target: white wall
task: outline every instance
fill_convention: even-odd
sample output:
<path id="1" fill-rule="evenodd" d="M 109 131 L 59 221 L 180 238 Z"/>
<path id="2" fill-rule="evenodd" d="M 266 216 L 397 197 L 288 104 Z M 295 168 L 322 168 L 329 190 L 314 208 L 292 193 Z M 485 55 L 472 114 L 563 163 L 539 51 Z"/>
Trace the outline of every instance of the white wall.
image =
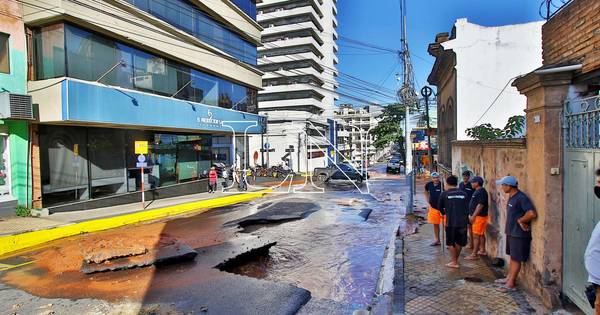
<path id="1" fill-rule="evenodd" d="M 455 103 L 457 107 L 457 140 L 469 140 L 465 130 L 472 127 L 505 86 L 511 78 L 528 73 L 542 66 L 542 39 L 541 28 L 544 22 L 535 22 L 523 24 L 494 27 L 486 27 L 471 23 L 464 19 L 460 19 L 455 23 L 456 31 L 456 38 L 442 44 L 445 49 L 451 49 L 456 53 L 457 87 L 457 99 Z M 526 107 L 526 97 L 518 93 L 517 89 L 509 84 L 498 100 L 477 124 L 489 123 L 498 128 L 503 128 L 511 116 L 523 115 Z"/>

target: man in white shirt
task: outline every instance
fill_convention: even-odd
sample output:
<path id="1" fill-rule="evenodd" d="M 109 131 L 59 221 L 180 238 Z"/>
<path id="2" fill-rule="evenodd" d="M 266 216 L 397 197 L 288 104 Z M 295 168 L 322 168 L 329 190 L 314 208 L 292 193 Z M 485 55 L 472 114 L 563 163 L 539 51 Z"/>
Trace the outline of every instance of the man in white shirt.
<path id="1" fill-rule="evenodd" d="M 588 273 L 588 281 L 594 285 L 596 290 L 595 309 L 595 314 L 600 315 L 600 222 L 598 222 L 593 231 L 584 256 L 585 266 Z M 595 195 L 600 199 L 600 168 L 596 172 L 596 183 L 594 190 Z"/>

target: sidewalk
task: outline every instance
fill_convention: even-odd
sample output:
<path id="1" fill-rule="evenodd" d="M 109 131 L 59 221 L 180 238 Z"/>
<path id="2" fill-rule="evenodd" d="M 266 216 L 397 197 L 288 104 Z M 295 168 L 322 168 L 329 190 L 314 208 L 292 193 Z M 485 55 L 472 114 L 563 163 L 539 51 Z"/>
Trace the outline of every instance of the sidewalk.
<path id="1" fill-rule="evenodd" d="M 157 200 L 148 203 L 142 211 L 140 203 L 129 204 L 89 210 L 58 213 L 43 217 L 8 218 L 0 222 L 0 256 L 6 254 L 42 244 L 54 240 L 70 236 L 104 230 L 147 221 L 152 221 L 190 214 L 196 214 L 214 208 L 231 205 L 260 198 L 274 189 L 257 186 L 244 193 L 235 190 L 231 192 L 201 193 Z"/>
<path id="2" fill-rule="evenodd" d="M 445 266 L 450 257 L 447 249 L 440 246 L 433 247 L 429 245 L 433 238 L 432 227 L 421 220 L 426 216 L 426 203 L 423 196 L 423 179 L 417 182 L 417 194 L 415 200 L 415 215 L 420 222 L 414 234 L 407 235 L 401 240 L 403 249 L 402 261 L 403 271 L 396 270 L 398 277 L 404 278 L 404 313 L 409 314 L 547 314 L 551 312 L 544 308 L 539 300 L 520 289 L 511 293 L 502 293 L 497 291 L 498 285 L 494 284 L 494 280 L 503 277 L 504 270 L 490 267 L 484 259 L 470 261 L 463 259 L 471 252 L 465 248 L 461 254 L 460 269 L 453 269 Z"/>

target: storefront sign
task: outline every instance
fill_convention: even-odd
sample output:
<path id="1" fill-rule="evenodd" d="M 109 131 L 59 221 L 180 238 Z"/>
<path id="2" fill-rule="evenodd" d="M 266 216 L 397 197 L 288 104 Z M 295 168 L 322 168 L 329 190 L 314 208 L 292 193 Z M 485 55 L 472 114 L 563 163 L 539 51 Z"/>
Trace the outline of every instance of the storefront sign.
<path id="1" fill-rule="evenodd" d="M 199 123 L 216 126 L 220 126 L 223 125 L 223 121 L 222 120 L 213 118 L 213 114 L 211 110 L 208 110 L 207 115 L 206 117 L 198 117 L 197 120 Z"/>
<path id="2" fill-rule="evenodd" d="M 135 154 L 148 154 L 148 141 L 135 141 Z"/>

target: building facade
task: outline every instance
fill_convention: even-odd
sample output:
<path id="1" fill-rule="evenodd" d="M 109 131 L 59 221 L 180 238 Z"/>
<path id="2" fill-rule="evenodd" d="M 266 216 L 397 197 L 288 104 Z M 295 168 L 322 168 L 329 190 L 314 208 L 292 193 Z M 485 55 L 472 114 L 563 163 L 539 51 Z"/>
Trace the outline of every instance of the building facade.
<path id="1" fill-rule="evenodd" d="M 92 208 L 140 200 L 142 175 L 149 186 L 147 198 L 160 198 L 205 191 L 207 170 L 216 162 L 245 166 L 248 162 L 247 135 L 263 133 L 267 121 L 258 115 L 257 92 L 261 85 L 261 73 L 256 66 L 256 56 L 262 28 L 255 20 L 255 2 L 250 0 L 224 1 L 147 0 L 103 1 L 93 4 L 77 1 L 33 1 L 23 7 L 25 27 L 31 33 L 29 58 L 31 65 L 28 88 L 39 113 L 38 121 L 32 126 L 32 174 L 34 206 L 49 208 L 50 212 Z M 142 159 L 134 153 L 134 141 L 148 141 L 150 151 Z M 145 162 L 147 166 L 139 168 L 137 162 Z"/>
<path id="2" fill-rule="evenodd" d="M 28 163 L 29 145 L 29 125 L 26 119 L 31 117 L 31 105 L 27 96 L 27 53 L 25 29 L 22 17 L 22 7 L 16 2 L 9 1 L 0 5 L 0 59 L 0 105 L 1 109 L 0 118 L 0 217 L 14 215 L 16 205 L 29 206 L 28 202 L 31 197 L 31 186 L 29 180 L 29 167 Z M 15 104 L 17 100 L 24 101 L 24 106 L 19 108 L 30 109 L 21 118 L 17 111 L 11 113 L 11 109 L 16 109 Z"/>
<path id="3" fill-rule="evenodd" d="M 268 117 L 268 132 L 262 137 L 253 137 L 251 148 L 252 152 L 266 151 L 256 163 L 271 166 L 287 163 L 294 171 L 305 172 L 328 164 L 327 151 L 328 145 L 328 119 L 333 118 L 334 102 L 338 97 L 335 91 L 338 85 L 336 79 L 337 49 L 337 16 L 336 0 L 266 0 L 258 4 L 258 13 L 257 20 L 263 28 L 262 35 L 262 45 L 258 50 L 258 68 L 264 72 L 262 86 L 258 97 L 260 114 Z"/>
<path id="4" fill-rule="evenodd" d="M 479 124 L 488 123 L 497 128 L 503 128 L 512 116 L 524 114 L 526 99 L 510 84 L 515 78 L 541 66 L 542 58 L 541 29 L 543 22 L 535 22 L 523 24 L 492 27 L 486 27 L 471 23 L 464 19 L 458 19 L 455 24 L 451 33 L 442 33 L 437 35 L 434 43 L 430 44 L 428 52 L 437 59 L 428 78 L 428 83 L 437 86 L 439 159 L 439 163 L 450 168 L 452 164 L 451 141 L 456 140 L 469 140 L 466 130 Z"/>
<path id="5" fill-rule="evenodd" d="M 350 162 L 356 165 L 362 165 L 366 160 L 368 165 L 373 164 L 378 157 L 377 150 L 374 145 L 374 137 L 369 131 L 378 125 L 377 115 L 381 111 L 373 111 L 371 107 L 367 106 L 362 108 L 355 108 L 350 105 L 344 104 L 339 107 L 335 114 L 336 121 L 339 121 L 340 131 L 338 131 L 338 150 L 345 157 L 340 161 Z"/>

